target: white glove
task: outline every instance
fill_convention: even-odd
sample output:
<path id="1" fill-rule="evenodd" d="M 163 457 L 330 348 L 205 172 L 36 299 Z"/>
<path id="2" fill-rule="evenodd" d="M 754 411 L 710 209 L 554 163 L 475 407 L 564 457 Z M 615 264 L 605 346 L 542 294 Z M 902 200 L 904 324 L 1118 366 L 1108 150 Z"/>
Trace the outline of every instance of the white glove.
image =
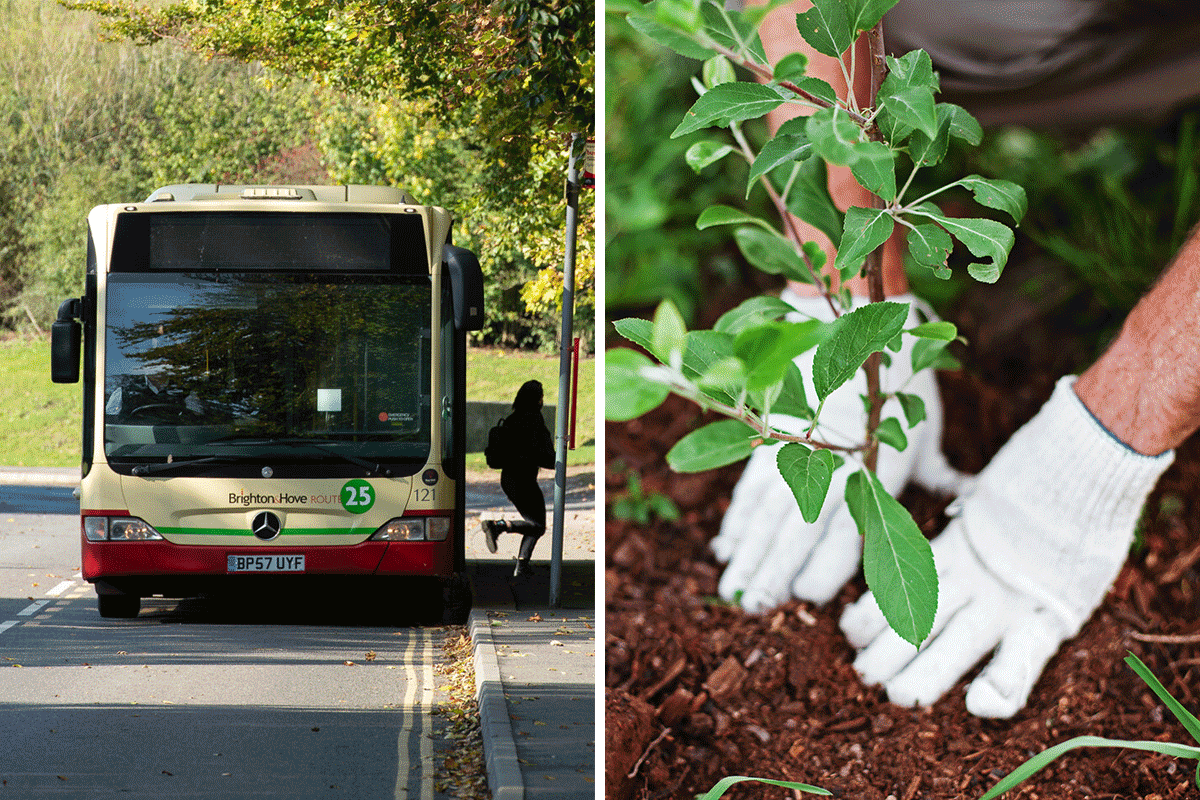
<path id="1" fill-rule="evenodd" d="M 1105 430 L 1075 394 L 1073 376 L 1061 379 L 1047 405 L 1006 444 L 978 478 L 971 493 L 958 501 L 961 511 L 932 545 L 939 578 L 939 602 L 931 636 L 918 651 L 888 628 L 870 592 L 845 610 L 840 624 L 852 645 L 862 649 L 854 664 L 866 684 L 883 683 L 892 702 L 904 705 L 932 704 L 993 648 L 996 654 L 967 690 L 966 705 L 972 715 L 1007 718 L 1023 707 L 1041 671 L 1065 639 L 1075 635 L 1100 602 L 1125 561 L 1138 517 L 1148 494 L 1173 459 L 1173 450 L 1152 458 L 1133 451 Z"/>
<path id="2" fill-rule="evenodd" d="M 729 563 L 717 587 L 721 597 L 730 602 L 739 599 L 744 608 L 754 614 L 774 607 L 794 596 L 817 603 L 825 603 L 859 570 L 861 539 L 843 498 L 845 481 L 856 467 L 849 463 L 834 472 L 826 503 L 817 521 L 810 525 L 803 520 L 794 496 L 775 465 L 779 446 L 761 446 L 754 451 L 734 491 L 720 531 L 710 544 L 719 560 Z M 912 376 L 911 361 L 912 337 L 904 336 L 900 353 L 890 353 L 891 365 L 881 370 L 881 385 L 886 392 L 900 390 L 922 397 L 926 410 L 926 420 L 907 432 L 908 446 L 902 453 L 884 444 L 879 449 L 877 475 L 890 493 L 897 494 L 910 479 L 938 492 L 955 493 L 966 476 L 950 468 L 940 450 L 942 422 L 940 396 L 931 370 Z M 861 396 L 866 393 L 866 376 L 860 369 L 854 378 L 832 393 L 826 402 L 814 438 L 834 444 L 860 444 L 866 428 L 866 412 Z M 799 311 L 800 318 L 832 319 L 832 312 L 822 298 L 799 296 L 787 290 L 781 297 Z M 809 427 L 806 420 L 772 414 L 770 424 L 789 433 L 801 433 Z M 809 400 L 816 396 L 811 381 L 813 349 L 797 358 Z M 884 408 L 884 416 L 903 416 L 897 400 L 890 400 Z M 915 302 L 912 294 L 891 298 L 900 302 Z M 906 326 L 919 323 L 914 306 Z"/>

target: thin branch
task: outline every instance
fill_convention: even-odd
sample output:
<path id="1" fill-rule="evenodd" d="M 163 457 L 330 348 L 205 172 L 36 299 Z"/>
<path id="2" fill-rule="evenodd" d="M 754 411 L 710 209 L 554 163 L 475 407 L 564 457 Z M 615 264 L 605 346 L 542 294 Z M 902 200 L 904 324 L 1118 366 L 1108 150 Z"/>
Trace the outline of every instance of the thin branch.
<path id="1" fill-rule="evenodd" d="M 880 424 L 885 397 L 882 392 L 880 375 L 882 360 L 881 354 L 877 352 L 870 355 L 865 364 L 869 405 L 867 422 L 868 446 L 864 461 L 868 469 L 874 472 L 877 466 L 878 442 L 875 432 Z M 867 33 L 871 73 L 869 105 L 874 108 L 879 89 L 885 76 L 886 67 L 882 25 L 882 20 Z M 871 303 L 881 302 L 885 299 L 882 264 L 883 244 L 867 255 L 865 267 Z M 881 139 L 877 126 L 872 125 L 868 130 L 868 136 L 874 140 Z M 873 207 L 883 209 L 885 204 L 879 196 L 873 195 Z"/>
<path id="2" fill-rule="evenodd" d="M 788 234 L 805 266 L 814 285 L 821 293 L 836 319 L 841 313 L 829 292 L 824 289 L 825 285 L 803 246 L 803 239 L 793 217 L 788 210 L 784 201 L 764 174 L 760 179 Z M 730 129 L 744 156 L 751 164 L 754 160 L 753 151 L 738 125 L 732 124 Z"/>

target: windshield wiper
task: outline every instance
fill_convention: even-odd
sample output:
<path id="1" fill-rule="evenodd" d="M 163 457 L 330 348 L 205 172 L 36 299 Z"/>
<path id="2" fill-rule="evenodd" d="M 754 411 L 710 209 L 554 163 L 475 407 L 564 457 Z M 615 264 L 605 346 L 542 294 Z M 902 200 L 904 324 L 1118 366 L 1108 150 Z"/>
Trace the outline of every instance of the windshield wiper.
<path id="1" fill-rule="evenodd" d="M 229 464 L 238 462 L 244 459 L 223 455 L 221 456 L 210 456 L 174 458 L 170 461 L 147 464 L 138 464 L 132 468 L 132 474 L 140 476 L 160 473 L 184 467 L 188 467 L 205 464 Z"/>
<path id="2" fill-rule="evenodd" d="M 262 446 L 267 445 L 280 445 L 288 447 L 309 447 L 325 456 L 330 456 L 363 468 L 369 472 L 371 476 L 394 477 L 393 469 L 377 462 L 341 452 L 325 449 L 329 445 L 338 445 L 344 443 L 335 440 L 323 439 L 298 438 L 226 439 L 210 441 L 206 444 Z"/>

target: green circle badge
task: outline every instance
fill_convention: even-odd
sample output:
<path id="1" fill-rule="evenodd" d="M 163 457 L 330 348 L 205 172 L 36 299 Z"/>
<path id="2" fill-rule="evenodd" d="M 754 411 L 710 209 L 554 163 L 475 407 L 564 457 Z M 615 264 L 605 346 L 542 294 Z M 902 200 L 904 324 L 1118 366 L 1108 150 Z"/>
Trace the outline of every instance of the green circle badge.
<path id="1" fill-rule="evenodd" d="M 359 514 L 367 512 L 373 505 L 375 501 L 375 492 L 370 483 L 362 479 L 353 479 L 344 484 L 341 490 L 341 501 L 344 508 L 350 513 Z"/>

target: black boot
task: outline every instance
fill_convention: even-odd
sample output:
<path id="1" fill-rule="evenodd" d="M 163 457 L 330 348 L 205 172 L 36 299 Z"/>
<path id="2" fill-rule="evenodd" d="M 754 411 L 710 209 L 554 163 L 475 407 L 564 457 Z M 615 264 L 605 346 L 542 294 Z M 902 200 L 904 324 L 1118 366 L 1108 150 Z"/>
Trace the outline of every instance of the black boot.
<path id="1" fill-rule="evenodd" d="M 485 540 L 485 544 L 490 553 L 496 553 L 498 548 L 497 541 L 498 535 L 504 530 L 503 525 L 503 520 L 483 520 L 481 524 Z"/>
<path id="2" fill-rule="evenodd" d="M 522 538 L 517 561 L 513 576 L 516 578 L 526 578 L 530 576 L 531 572 L 530 562 L 534 548 L 539 537 L 535 535 L 525 534 Z"/>

